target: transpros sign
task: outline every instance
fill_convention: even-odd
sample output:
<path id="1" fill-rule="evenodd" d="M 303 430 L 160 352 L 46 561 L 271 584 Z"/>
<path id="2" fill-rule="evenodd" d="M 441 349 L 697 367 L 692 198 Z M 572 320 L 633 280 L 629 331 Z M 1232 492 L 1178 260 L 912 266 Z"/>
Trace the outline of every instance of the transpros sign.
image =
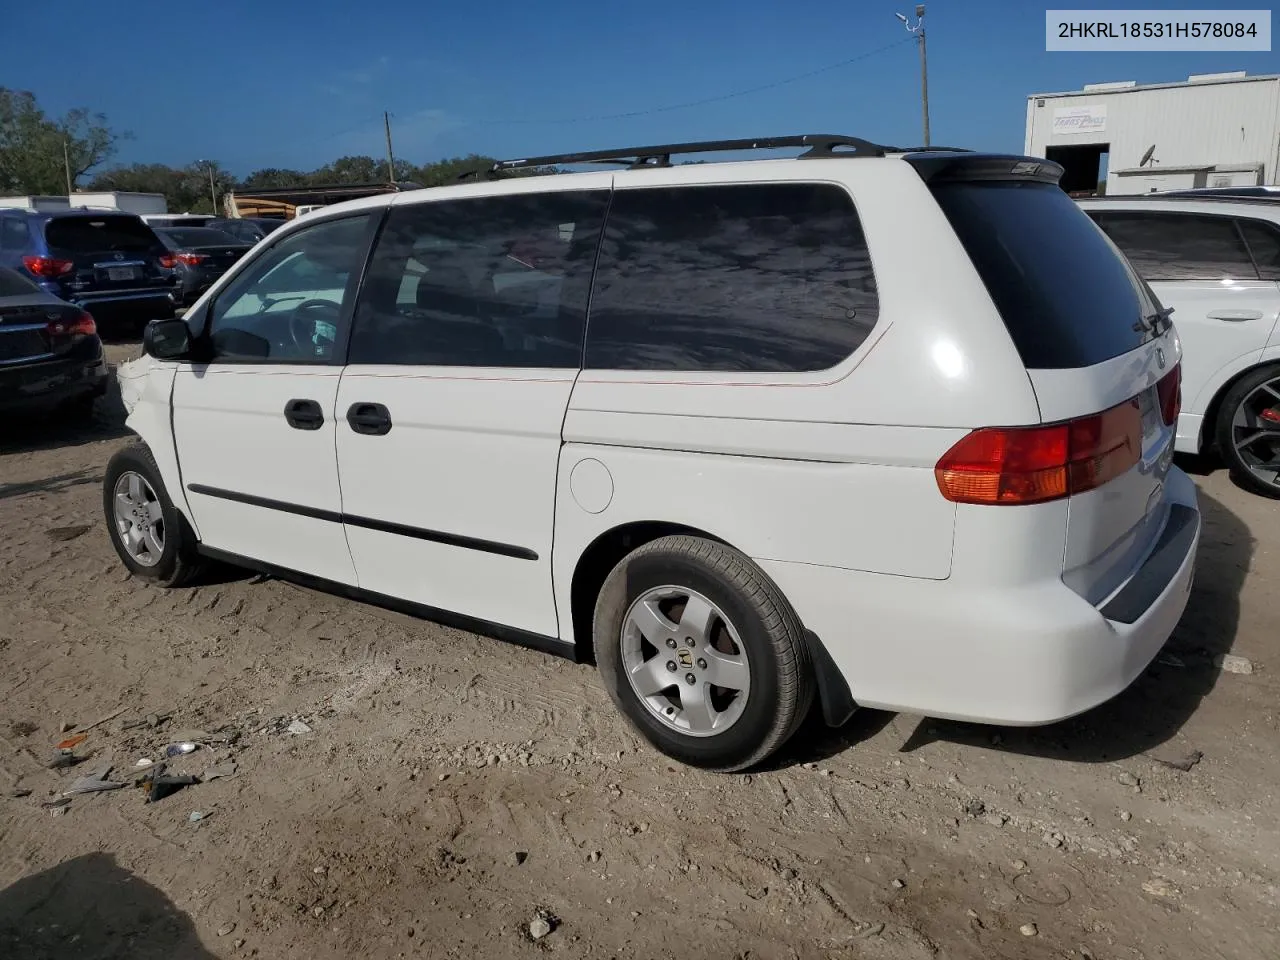
<path id="1" fill-rule="evenodd" d="M 1059 108 L 1054 110 L 1052 133 L 1059 134 L 1097 133 L 1105 131 L 1106 126 L 1107 108 L 1105 104 Z"/>

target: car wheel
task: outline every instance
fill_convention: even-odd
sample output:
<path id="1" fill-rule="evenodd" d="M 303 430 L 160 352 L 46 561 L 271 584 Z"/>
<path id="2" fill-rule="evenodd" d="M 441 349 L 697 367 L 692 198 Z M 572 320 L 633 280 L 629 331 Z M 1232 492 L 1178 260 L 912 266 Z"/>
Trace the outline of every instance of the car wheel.
<path id="1" fill-rule="evenodd" d="M 1280 366 L 1271 365 L 1251 371 L 1234 384 L 1222 400 L 1216 426 L 1216 442 L 1219 452 L 1237 483 L 1251 492 L 1280 499 Z"/>
<path id="2" fill-rule="evenodd" d="M 800 620 L 776 586 L 747 556 L 725 545 L 702 538 L 682 535 L 662 538 L 637 549 L 622 560 L 609 575 L 598 598 L 594 618 L 594 648 L 601 677 L 612 700 L 639 733 L 663 753 L 690 765 L 727 772 L 750 768 L 776 751 L 802 722 L 813 700 L 812 670 Z"/>
<path id="3" fill-rule="evenodd" d="M 135 444 L 116 453 L 109 461 L 104 475 L 103 492 L 104 510 L 112 543 L 124 564 L 134 575 L 171 587 L 181 586 L 192 581 L 205 566 L 197 553 L 194 533 L 166 493 L 153 454 L 144 444 Z"/>

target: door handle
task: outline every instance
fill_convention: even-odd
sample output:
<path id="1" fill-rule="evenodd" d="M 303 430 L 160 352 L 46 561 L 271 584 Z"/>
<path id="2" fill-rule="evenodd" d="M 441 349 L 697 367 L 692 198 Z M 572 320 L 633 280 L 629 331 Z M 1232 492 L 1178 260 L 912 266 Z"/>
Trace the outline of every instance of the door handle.
<path id="1" fill-rule="evenodd" d="M 362 434 L 376 436 L 381 436 L 389 433 L 392 427 L 392 421 L 388 408 L 381 404 L 366 402 L 355 402 L 349 408 L 346 415 L 347 421 L 353 431 Z"/>
<path id="2" fill-rule="evenodd" d="M 292 428 L 304 430 L 317 430 L 323 425 L 324 419 L 322 409 L 318 402 L 307 399 L 292 399 L 286 405 L 284 411 L 285 419 Z"/>
<path id="3" fill-rule="evenodd" d="M 1241 322 L 1261 319 L 1263 315 L 1262 311 L 1238 309 L 1239 310 L 1220 310 L 1211 312 L 1207 314 L 1208 318 L 1218 320 L 1233 322 Z"/>

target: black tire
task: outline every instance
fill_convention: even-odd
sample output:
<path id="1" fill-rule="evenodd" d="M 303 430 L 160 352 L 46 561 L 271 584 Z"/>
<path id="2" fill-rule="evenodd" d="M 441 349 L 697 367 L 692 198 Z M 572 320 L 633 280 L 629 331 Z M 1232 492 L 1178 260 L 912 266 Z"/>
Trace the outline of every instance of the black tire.
<path id="1" fill-rule="evenodd" d="M 184 516 L 174 506 L 164 487 L 159 469 L 152 453 L 145 444 L 136 443 L 117 452 L 108 462 L 103 481 L 103 507 L 109 535 L 113 546 L 123 562 L 133 575 L 170 588 L 190 584 L 205 568 L 206 564 L 196 551 L 196 538 Z M 163 546 L 158 561 L 151 565 L 140 563 L 125 547 L 115 521 L 115 488 L 122 475 L 130 472 L 140 475 L 148 484 L 161 508 L 163 523 Z"/>
<path id="2" fill-rule="evenodd" d="M 663 753 L 688 765 L 725 772 L 744 770 L 761 762 L 781 747 L 805 719 L 813 702 L 814 688 L 812 665 L 800 620 L 772 580 L 744 554 L 720 543 L 693 536 L 680 535 L 662 538 L 634 550 L 613 569 L 601 590 L 595 607 L 593 637 L 597 666 L 611 699 L 637 732 Z M 749 692 L 740 717 L 722 732 L 700 737 L 679 732 L 655 716 L 631 687 L 623 660 L 622 630 L 628 610 L 646 591 L 668 585 L 694 590 L 719 607 L 739 637 L 750 672 Z"/>
<path id="3" fill-rule="evenodd" d="M 1232 422 L 1239 408 L 1257 388 L 1268 381 L 1280 378 L 1280 365 L 1273 364 L 1257 368 L 1242 376 L 1223 397 L 1214 427 L 1216 447 L 1236 483 L 1252 493 L 1273 498 L 1280 498 L 1280 485 L 1270 483 L 1254 474 L 1240 452 L 1236 449 L 1233 433 Z M 1280 433 L 1274 442 L 1277 461 L 1280 464 Z M 1276 402 L 1280 407 L 1280 398 Z"/>

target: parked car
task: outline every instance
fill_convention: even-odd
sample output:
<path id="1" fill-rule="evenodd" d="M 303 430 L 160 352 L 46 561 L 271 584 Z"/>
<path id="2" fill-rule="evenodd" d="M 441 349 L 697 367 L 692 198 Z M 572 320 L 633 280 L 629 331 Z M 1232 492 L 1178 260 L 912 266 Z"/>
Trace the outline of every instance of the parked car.
<path id="1" fill-rule="evenodd" d="M 1272 201 L 1245 198 L 1169 197 L 1153 196 L 1082 201 L 1082 207 L 1129 258 L 1164 306 L 1170 308 L 1184 347 L 1183 376 L 1184 403 L 1178 422 L 1176 449 L 1186 454 L 1218 453 L 1242 487 L 1263 495 L 1280 497 L 1280 333 L 1280 206 Z"/>
<path id="2" fill-rule="evenodd" d="M 174 316 L 178 282 L 169 254 L 155 233 L 135 214 L 92 211 L 33 212 L 17 210 L 0 210 L 0 264 L 25 273 L 45 292 L 91 312 L 100 327 L 135 328 L 152 319 Z"/>
<path id="3" fill-rule="evenodd" d="M 209 221 L 205 226 L 220 230 L 241 241 L 252 244 L 257 242 L 288 221 L 278 218 L 266 218 L 246 217 L 244 218 L 220 218 Z"/>
<path id="4" fill-rule="evenodd" d="M 857 705 L 1002 724 L 1044 724 L 1082 712 L 1124 690 L 1162 648 L 1186 606 L 1201 526 L 1194 484 L 1171 461 L 1179 394 L 1180 341 L 1144 283 L 1058 184 L 1063 168 L 1046 160 L 945 150 L 905 153 L 848 137 L 810 136 L 635 148 L 498 163 L 494 171 L 610 160 L 631 169 L 493 179 L 333 205 L 281 228 L 233 267 L 182 319 L 149 326 L 143 363 L 126 369 L 128 424 L 141 441 L 111 457 L 104 480 L 104 514 L 121 561 L 137 576 L 170 585 L 189 581 L 209 559 L 244 565 L 596 664 L 610 697 L 639 734 L 679 761 L 720 770 L 746 769 L 780 748 L 817 701 L 828 724 L 842 724 Z M 670 165 L 671 155 L 807 147 L 799 159 Z"/>
<path id="5" fill-rule="evenodd" d="M 236 239 L 217 229 L 194 227 L 158 228 L 156 232 L 176 262 L 174 268 L 180 280 L 179 302 L 185 305 L 193 302 L 250 249 L 252 245 Z"/>
<path id="6" fill-rule="evenodd" d="M 0 267 L 0 413 L 7 418 L 17 411 L 55 408 L 84 417 L 92 415 L 94 401 L 105 393 L 108 383 L 108 371 L 93 317 L 83 310 L 46 292 L 34 282 L 11 268 Z"/>

